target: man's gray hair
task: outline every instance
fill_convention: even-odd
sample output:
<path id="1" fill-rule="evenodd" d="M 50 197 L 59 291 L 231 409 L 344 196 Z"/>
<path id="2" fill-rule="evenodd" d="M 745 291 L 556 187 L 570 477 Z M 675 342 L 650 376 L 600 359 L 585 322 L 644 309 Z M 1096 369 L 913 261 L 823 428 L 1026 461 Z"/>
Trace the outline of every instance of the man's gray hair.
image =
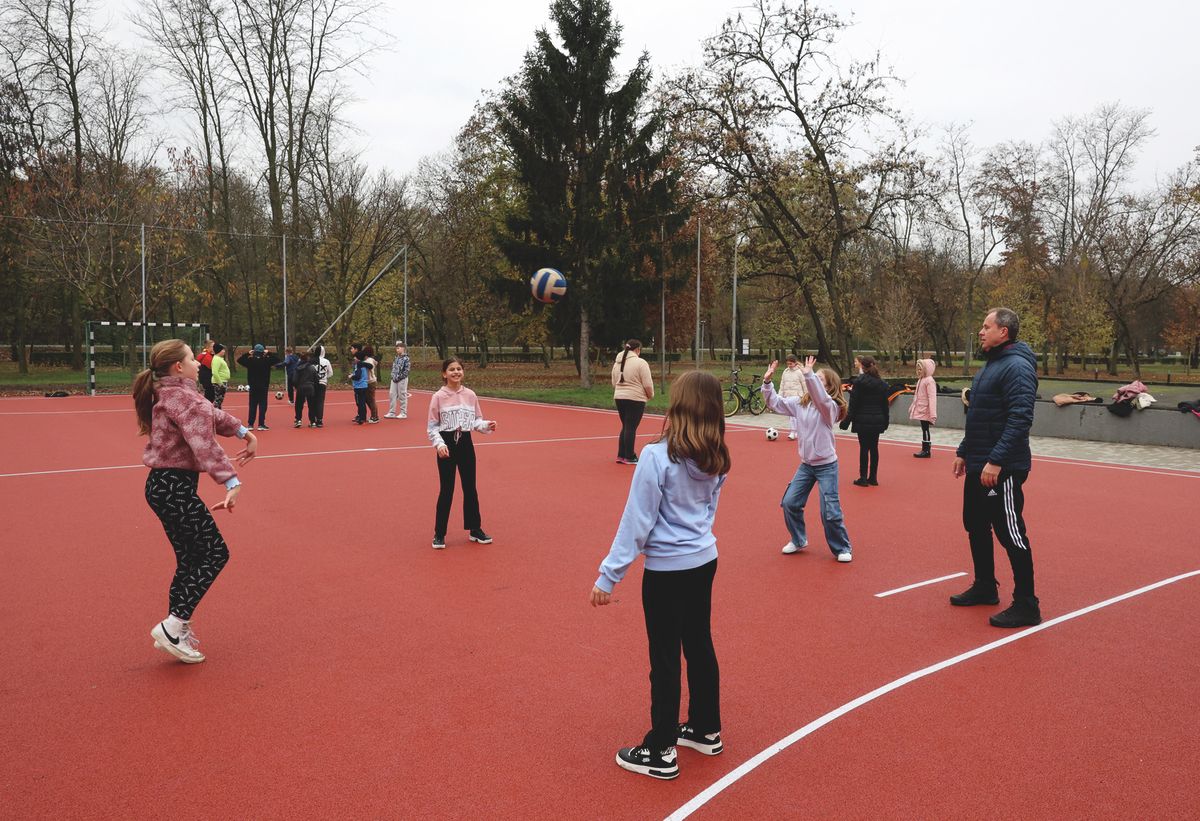
<path id="1" fill-rule="evenodd" d="M 997 326 L 1006 328 L 1008 331 L 1008 341 L 1012 342 L 1017 340 L 1020 322 L 1018 314 L 1010 308 L 1004 307 L 998 307 L 990 310 L 989 314 L 995 314 L 995 322 Z"/>

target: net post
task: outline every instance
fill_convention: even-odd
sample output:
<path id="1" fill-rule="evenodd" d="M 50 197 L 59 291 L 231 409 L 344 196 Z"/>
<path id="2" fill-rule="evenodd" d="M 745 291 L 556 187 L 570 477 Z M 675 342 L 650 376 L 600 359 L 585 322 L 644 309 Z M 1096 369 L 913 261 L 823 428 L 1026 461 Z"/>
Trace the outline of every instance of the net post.
<path id="1" fill-rule="evenodd" d="M 88 374 L 88 386 L 87 394 L 90 396 L 96 396 L 96 373 L 95 350 L 95 339 L 93 323 L 89 320 L 85 322 L 86 340 L 88 356 L 88 364 L 87 368 Z"/>

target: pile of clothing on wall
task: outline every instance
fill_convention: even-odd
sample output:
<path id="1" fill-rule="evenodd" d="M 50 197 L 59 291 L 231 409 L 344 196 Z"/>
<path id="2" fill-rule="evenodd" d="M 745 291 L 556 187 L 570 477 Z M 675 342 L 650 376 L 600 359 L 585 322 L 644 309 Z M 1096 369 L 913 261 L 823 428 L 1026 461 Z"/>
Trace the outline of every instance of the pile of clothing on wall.
<path id="1" fill-rule="evenodd" d="M 1145 385 L 1140 380 L 1136 380 L 1119 388 L 1113 395 L 1113 404 L 1108 406 L 1109 412 L 1121 417 L 1129 417 L 1135 410 L 1143 410 L 1157 401 L 1153 396 L 1149 394 Z"/>

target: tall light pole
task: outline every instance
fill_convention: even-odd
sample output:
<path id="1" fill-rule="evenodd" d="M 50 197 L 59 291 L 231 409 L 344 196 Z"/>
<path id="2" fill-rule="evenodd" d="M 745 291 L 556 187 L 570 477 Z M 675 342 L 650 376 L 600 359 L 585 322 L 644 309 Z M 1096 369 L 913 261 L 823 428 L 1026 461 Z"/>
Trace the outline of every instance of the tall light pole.
<path id="1" fill-rule="evenodd" d="M 403 289 L 404 301 L 403 340 L 404 344 L 407 346 L 409 342 L 408 333 L 408 318 L 409 314 L 408 307 L 408 262 L 407 258 L 408 244 L 404 245 L 404 284 Z"/>
<path id="2" fill-rule="evenodd" d="M 741 234 L 737 233 L 734 238 L 733 274 L 731 330 L 731 374 L 736 368 L 736 359 L 739 339 L 737 329 L 737 299 L 738 275 L 737 271 L 738 249 L 740 244 Z"/>
<path id="3" fill-rule="evenodd" d="M 697 213 L 697 243 L 696 250 L 697 254 L 696 271 L 696 330 L 695 334 L 696 344 L 694 362 L 694 366 L 698 368 L 700 356 L 699 348 L 700 342 L 700 309 L 701 287 L 701 217 Z"/>

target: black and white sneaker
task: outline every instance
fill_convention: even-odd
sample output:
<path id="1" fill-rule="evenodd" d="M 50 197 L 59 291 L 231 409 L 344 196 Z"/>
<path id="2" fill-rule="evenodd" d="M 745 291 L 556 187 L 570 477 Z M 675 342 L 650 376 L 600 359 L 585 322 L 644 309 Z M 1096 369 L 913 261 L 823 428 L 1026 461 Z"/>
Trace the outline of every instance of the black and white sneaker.
<path id="1" fill-rule="evenodd" d="M 480 529 L 475 529 L 470 531 L 469 532 L 469 541 L 476 542 L 482 544 L 489 544 L 493 541 L 492 537 Z"/>
<path id="2" fill-rule="evenodd" d="M 677 733 L 677 745 L 691 748 L 710 756 L 716 755 L 724 751 L 720 733 L 701 734 L 685 724 L 680 724 Z"/>
<path id="3" fill-rule="evenodd" d="M 303 423 L 299 420 L 295 420 L 293 427 L 296 428 L 301 428 Z"/>
<path id="4" fill-rule="evenodd" d="M 444 536 L 438 535 L 435 534 L 432 541 L 432 545 L 433 549 L 444 549 L 446 545 Z"/>
<path id="5" fill-rule="evenodd" d="M 645 746 L 630 748 L 621 748 L 616 755 L 616 763 L 623 769 L 663 780 L 675 779 L 679 774 L 676 748 L 672 747 L 660 752 L 654 752 Z"/>

